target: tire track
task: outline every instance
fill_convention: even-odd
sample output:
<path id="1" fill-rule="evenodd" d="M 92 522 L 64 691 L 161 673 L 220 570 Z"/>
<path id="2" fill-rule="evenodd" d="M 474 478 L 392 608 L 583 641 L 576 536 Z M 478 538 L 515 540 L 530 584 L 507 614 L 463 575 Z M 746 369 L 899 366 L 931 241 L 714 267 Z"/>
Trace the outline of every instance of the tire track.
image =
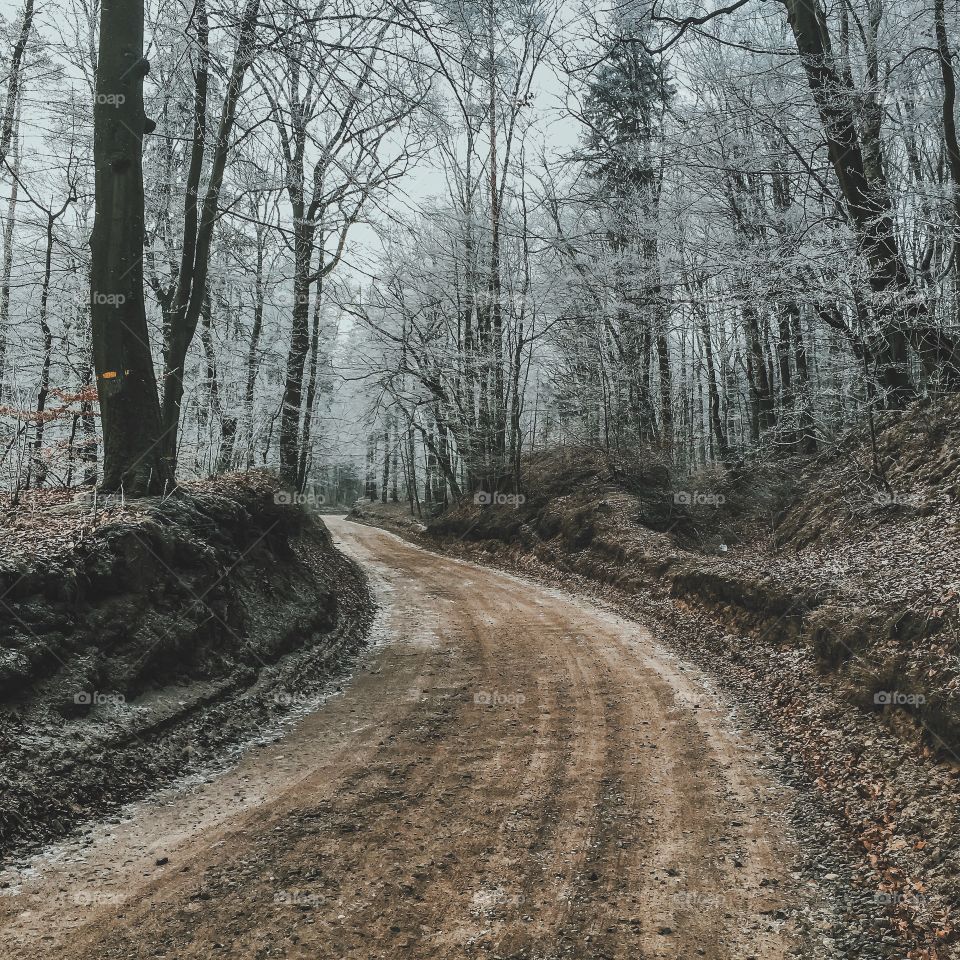
<path id="1" fill-rule="evenodd" d="M 379 625 L 386 642 L 369 652 L 345 692 L 306 718 L 277 744 L 251 753 L 228 775 L 177 795 L 168 807 L 146 804 L 129 823 L 107 827 L 59 861 L 38 861 L 35 875 L 15 877 L 12 897 L 0 897 L 0 930 L 12 947 L 11 960 L 129 960 L 202 958 L 320 960 L 490 957 L 505 960 L 655 960 L 705 956 L 725 960 L 786 958 L 799 949 L 793 923 L 769 923 L 757 906 L 761 880 L 787 893 L 789 853 L 768 783 L 745 762 L 743 745 L 693 677 L 658 652 L 635 624 L 523 580 L 427 553 L 377 529 L 336 522 L 331 525 L 347 551 L 372 571 L 384 609 Z M 59 911 L 78 883 L 92 895 L 86 910 Z M 512 702 L 475 703 L 481 692 L 515 698 Z"/>

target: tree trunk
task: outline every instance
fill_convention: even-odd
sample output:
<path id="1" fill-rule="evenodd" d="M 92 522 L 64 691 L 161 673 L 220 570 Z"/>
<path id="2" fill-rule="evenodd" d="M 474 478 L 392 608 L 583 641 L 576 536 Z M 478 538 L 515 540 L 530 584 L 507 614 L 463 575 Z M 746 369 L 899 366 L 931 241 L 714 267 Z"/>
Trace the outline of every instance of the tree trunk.
<path id="1" fill-rule="evenodd" d="M 423 433 L 424 459 L 425 474 L 423 503 L 429 508 L 428 513 L 433 514 L 432 508 L 433 504 L 435 483 L 436 457 L 434 453 L 434 441 L 432 427 L 427 427 Z"/>
<path id="2" fill-rule="evenodd" d="M 406 478 L 407 482 L 407 490 L 411 514 L 421 514 L 417 486 L 417 479 L 415 463 L 415 435 L 413 422 L 411 417 L 407 432 Z"/>
<path id="3" fill-rule="evenodd" d="M 244 416 L 247 434 L 247 470 L 253 466 L 254 458 L 254 433 L 253 412 L 258 364 L 258 348 L 263 326 L 263 313 L 265 296 L 263 278 L 265 231 L 258 227 L 257 236 L 257 263 L 255 277 L 255 293 L 253 319 L 247 356 L 244 401 Z"/>
<path id="4" fill-rule="evenodd" d="M 217 474 L 228 472 L 233 468 L 234 450 L 238 422 L 236 417 L 230 415 L 224 407 L 221 395 L 218 369 L 212 334 L 212 303 L 209 295 L 205 300 L 202 312 L 202 325 L 201 338 L 207 362 L 207 380 L 211 406 L 220 428 L 221 440 L 215 470 Z"/>
<path id="5" fill-rule="evenodd" d="M 367 445 L 366 468 L 365 495 L 370 502 L 377 500 L 376 462 L 377 450 L 377 438 L 375 432 L 368 435 Z"/>
<path id="6" fill-rule="evenodd" d="M 80 422 L 82 441 L 81 459 L 84 465 L 83 480 L 84 485 L 92 486 L 97 483 L 98 475 L 98 445 L 96 429 L 96 420 L 93 404 L 90 400 L 84 399 L 80 405 Z M 94 378 L 92 355 L 85 362 L 81 371 L 81 388 L 85 393 L 93 388 Z"/>
<path id="7" fill-rule="evenodd" d="M 198 0 L 195 11 L 197 63 L 194 84 L 193 134 L 185 187 L 183 241 L 176 285 L 168 301 L 164 301 L 164 374 L 163 378 L 162 419 L 164 434 L 164 452 L 173 472 L 176 464 L 179 425 L 184 387 L 184 364 L 192 333 L 186 329 L 186 318 L 195 266 L 200 205 L 199 192 L 206 146 L 207 97 L 209 74 L 209 27 L 205 0 Z"/>
<path id="8" fill-rule="evenodd" d="M 800 311 L 796 301 L 790 300 L 780 306 L 778 313 L 777 361 L 780 384 L 780 415 L 779 442 L 789 447 L 794 446 L 797 441 L 795 395 L 793 385 L 793 373 L 791 364 L 792 346 L 792 337 L 791 318 Z"/>
<path id="9" fill-rule="evenodd" d="M 37 418 L 32 458 L 28 469 L 26 487 L 30 489 L 32 472 L 37 488 L 44 485 L 48 471 L 42 452 L 44 432 L 46 402 L 49 394 L 50 376 L 52 357 L 53 334 L 48 321 L 48 310 L 54 236 L 54 217 L 49 213 L 47 219 L 44 271 L 41 290 L 39 317 L 43 346 L 43 358 L 36 410 Z"/>
<path id="10" fill-rule="evenodd" d="M 956 105 L 957 95 L 955 71 L 953 65 L 953 52 L 950 48 L 946 29 L 945 0 L 934 0 L 935 33 L 944 89 L 942 112 L 947 161 L 953 195 L 953 207 L 954 219 L 951 258 L 955 272 L 960 264 L 960 141 L 958 137 L 956 121 Z"/>
<path id="11" fill-rule="evenodd" d="M 390 479 L 390 459 L 391 455 L 390 444 L 391 436 L 389 422 L 389 417 L 387 423 L 383 436 L 384 442 L 383 461 L 381 491 L 381 502 L 385 504 L 388 499 L 388 494 Z"/>
<path id="12" fill-rule="evenodd" d="M 291 340 L 287 361 L 280 429 L 280 472 L 282 481 L 292 486 L 297 484 L 300 423 L 302 415 L 304 371 L 309 350 L 310 291 L 311 283 L 310 272 L 313 250 L 313 226 L 304 222 L 304 210 L 301 203 L 299 210 L 294 209 L 294 298 Z"/>
<path id="13" fill-rule="evenodd" d="M 20 163 L 19 137 L 17 132 L 19 125 L 18 118 L 13 135 L 11 169 L 13 174 L 3 233 L 2 276 L 0 280 L 0 402 L 4 396 L 7 336 L 9 327 L 11 298 L 11 282 L 13 258 L 13 246 L 18 198 Z"/>
<path id="14" fill-rule="evenodd" d="M 774 408 L 773 394 L 763 349 L 760 328 L 756 311 L 751 304 L 743 306 L 742 315 L 747 343 L 747 365 L 751 402 L 751 438 L 756 444 L 772 424 Z"/>
<path id="15" fill-rule="evenodd" d="M 169 323 L 170 336 L 165 351 L 165 377 L 163 403 L 164 452 L 172 471 L 175 466 L 185 360 L 198 324 L 206 289 L 213 233 L 220 207 L 220 196 L 237 108 L 246 72 L 252 62 L 260 0 L 247 0 L 241 23 L 238 41 L 216 136 L 208 183 L 200 213 L 196 209 L 197 195 L 187 197 L 184 251 Z M 199 75 L 196 93 L 194 141 L 191 163 L 192 177 L 194 161 L 203 162 L 203 144 L 197 140 L 204 135 L 205 123 L 199 115 L 206 96 L 205 66 L 203 75 Z M 205 51 L 206 16 L 198 24 L 198 36 Z M 194 190 L 199 180 L 199 173 L 194 176 Z"/>
<path id="16" fill-rule="evenodd" d="M 799 452 L 812 455 L 817 449 L 815 426 L 811 398 L 809 392 L 809 382 L 810 378 L 807 353 L 802 331 L 800 310 L 791 313 L 791 321 L 794 349 L 794 360 L 797 372 L 795 398 L 798 415 L 798 436 Z"/>
<path id="17" fill-rule="evenodd" d="M 848 217 L 870 271 L 870 286 L 876 298 L 877 341 L 872 347 L 880 368 L 880 382 L 887 407 L 901 408 L 914 394 L 908 367 L 908 340 L 918 352 L 928 372 L 943 375 L 952 385 L 960 381 L 955 344 L 943 331 L 931 326 L 917 298 L 898 244 L 887 185 L 882 177 L 870 181 L 862 138 L 850 105 L 856 97 L 850 78 L 839 69 L 834 58 L 824 13 L 819 0 L 783 0 L 805 72 L 820 114 L 830 159 L 847 206 Z M 878 153 L 880 144 L 870 143 L 866 152 Z M 865 136 L 875 136 L 875 129 L 867 127 Z"/>
<path id="18" fill-rule="evenodd" d="M 490 257 L 489 351 L 487 361 L 493 368 L 485 378 L 488 401 L 492 406 L 489 419 L 489 439 L 490 455 L 488 466 L 493 483 L 498 483 L 505 472 L 506 430 L 506 415 L 504 390 L 502 274 L 501 251 L 501 231 L 502 203 L 497 152 L 498 128 L 497 65 L 494 39 L 496 25 L 494 0 L 488 0 L 488 98 L 490 146 L 489 167 L 491 236 Z"/>
<path id="19" fill-rule="evenodd" d="M 399 434 L 397 420 L 395 415 L 391 417 L 393 434 L 392 435 L 392 453 L 391 476 L 391 500 L 394 504 L 399 502 L 398 464 L 399 454 Z"/>
<path id="20" fill-rule="evenodd" d="M 721 414 L 720 396 L 716 376 L 713 349 L 708 319 L 704 316 L 702 326 L 706 369 L 708 384 L 709 408 L 709 420 L 716 446 L 717 454 L 721 462 L 725 463 L 729 458 L 729 449 L 727 436 L 724 430 Z"/>
<path id="21" fill-rule="evenodd" d="M 663 444 L 668 447 L 672 445 L 674 437 L 673 396 L 672 372 L 669 351 L 669 345 L 666 332 L 665 317 L 658 309 L 658 326 L 656 342 L 658 358 L 658 367 L 660 386 L 661 427 L 661 439 Z"/>
<path id="22" fill-rule="evenodd" d="M 15 134 L 16 120 L 20 105 L 20 87 L 22 79 L 26 49 L 32 28 L 34 13 L 34 0 L 26 0 L 17 41 L 12 51 L 8 72 L 7 94 L 2 127 L 0 134 L 0 167 L 5 162 Z"/>
<path id="23" fill-rule="evenodd" d="M 312 322 L 308 382 L 300 446 L 298 469 L 298 489 L 303 490 L 305 485 L 310 461 L 312 429 L 317 390 L 319 360 L 321 308 L 323 289 L 322 281 L 318 281 L 317 289 L 314 301 Z"/>
<path id="24" fill-rule="evenodd" d="M 144 208 L 141 137 L 155 127 L 144 115 L 142 89 L 150 65 L 143 58 L 144 0 L 103 0 L 101 10 L 100 45 L 94 113 L 95 219 L 91 240 L 91 328 L 103 428 L 104 456 L 102 483 L 104 491 L 123 491 L 128 497 L 161 493 L 172 484 L 172 474 L 161 455 L 160 411 L 145 312 L 143 284 Z"/>

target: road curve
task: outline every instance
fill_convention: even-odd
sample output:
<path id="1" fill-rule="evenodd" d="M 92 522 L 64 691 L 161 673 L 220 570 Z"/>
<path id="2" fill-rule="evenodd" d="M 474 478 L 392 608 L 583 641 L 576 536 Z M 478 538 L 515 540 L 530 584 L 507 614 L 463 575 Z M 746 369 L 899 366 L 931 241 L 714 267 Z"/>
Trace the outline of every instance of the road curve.
<path id="1" fill-rule="evenodd" d="M 641 628 L 595 606 L 502 573 L 431 554 L 378 529 L 333 520 L 329 524 L 340 546 L 368 569 L 381 606 L 374 643 L 343 692 L 295 724 L 275 743 L 249 750 L 230 772 L 138 804 L 125 822 L 99 824 L 85 838 L 43 855 L 29 872 L 0 878 L 0 943 L 10 960 L 228 957 L 232 960 L 358 958 L 493 958 L 621 960 L 782 958 L 803 952 L 788 911 L 790 847 L 776 784 L 764 778 L 749 742 L 736 733 L 704 678 L 660 649 Z"/>

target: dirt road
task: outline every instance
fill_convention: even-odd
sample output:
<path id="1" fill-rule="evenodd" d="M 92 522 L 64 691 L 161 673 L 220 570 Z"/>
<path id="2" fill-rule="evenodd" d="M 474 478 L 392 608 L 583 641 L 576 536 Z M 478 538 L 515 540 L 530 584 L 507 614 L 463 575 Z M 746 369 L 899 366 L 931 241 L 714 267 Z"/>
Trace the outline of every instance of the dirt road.
<path id="1" fill-rule="evenodd" d="M 374 528 L 333 521 L 330 525 L 342 548 L 368 568 L 382 608 L 373 645 L 344 690 L 268 746 L 251 749 L 230 772 L 138 805 L 125 822 L 96 825 L 84 839 L 42 856 L 30 872 L 0 877 L 0 952 L 8 958 L 310 958 L 671 958 L 781 958 L 798 949 L 796 925 L 785 914 L 797 900 L 789 878 L 790 849 L 776 785 L 766 780 L 702 677 L 657 648 L 639 627 L 603 610 L 513 577 L 430 554 Z"/>

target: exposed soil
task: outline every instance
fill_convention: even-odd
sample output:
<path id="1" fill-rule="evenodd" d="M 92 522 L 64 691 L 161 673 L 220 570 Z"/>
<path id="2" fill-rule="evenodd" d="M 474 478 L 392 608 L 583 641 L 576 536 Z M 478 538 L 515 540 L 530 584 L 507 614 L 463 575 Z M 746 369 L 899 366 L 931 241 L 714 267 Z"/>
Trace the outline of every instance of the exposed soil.
<path id="1" fill-rule="evenodd" d="M 93 826 L 86 838 L 39 857 L 30 869 L 3 874 L 0 925 L 10 960 L 45 958 L 344 958 L 648 958 L 763 958 L 840 956 L 820 932 L 830 921 L 832 875 L 803 874 L 785 811 L 794 795 L 762 763 L 763 750 L 742 730 L 704 675 L 663 650 L 642 627 L 598 607 L 519 578 L 430 553 L 375 528 L 331 521 L 340 545 L 372 572 L 382 613 L 352 681 L 273 744 L 251 751 L 229 773 L 133 808 L 124 822 Z"/>
<path id="2" fill-rule="evenodd" d="M 796 788 L 789 805 L 789 823 L 801 842 L 800 873 L 830 887 L 816 925 L 823 946 L 853 960 L 881 957 L 935 960 L 956 956 L 957 829 L 960 804 L 957 772 L 902 731 L 846 702 L 832 676 L 824 674 L 810 653 L 780 642 L 758 645 L 752 637 L 725 632 L 708 614 L 672 600 L 652 598 L 647 591 L 626 591 L 572 571 L 569 559 L 562 569 L 520 552 L 482 550 L 471 544 L 447 543 L 445 552 L 527 576 L 609 607 L 648 625 L 655 639 L 701 667 L 736 704 L 746 722 L 769 746 L 768 758 L 780 779 Z"/>
<path id="3" fill-rule="evenodd" d="M 412 520 L 404 505 L 360 502 L 351 514 L 452 554 L 518 572 L 606 602 L 647 625 L 664 644 L 707 669 L 741 703 L 785 759 L 784 773 L 815 802 L 793 808 L 793 823 L 810 844 L 832 841 L 838 855 L 852 863 L 852 882 L 845 886 L 845 921 L 830 934 L 849 956 L 866 956 L 864 938 L 894 956 L 922 960 L 960 955 L 960 509 L 960 397 L 876 418 L 876 455 L 866 426 L 812 460 L 796 458 L 678 480 L 652 455 L 626 462 L 585 450 L 552 450 L 529 458 L 520 505 L 497 507 L 464 502 L 434 519 Z"/>
<path id="4" fill-rule="evenodd" d="M 5 860 L 29 847 L 61 836 L 81 822 L 220 758 L 240 741 L 269 733 L 280 719 L 349 665 L 373 613 L 362 573 L 332 547 L 327 530 L 297 509 L 276 503 L 276 482 L 264 474 L 207 480 L 164 500 L 99 504 L 95 515 L 87 502 L 46 490 L 18 509 L 0 540 L 0 712 L 0 858 Z"/>

